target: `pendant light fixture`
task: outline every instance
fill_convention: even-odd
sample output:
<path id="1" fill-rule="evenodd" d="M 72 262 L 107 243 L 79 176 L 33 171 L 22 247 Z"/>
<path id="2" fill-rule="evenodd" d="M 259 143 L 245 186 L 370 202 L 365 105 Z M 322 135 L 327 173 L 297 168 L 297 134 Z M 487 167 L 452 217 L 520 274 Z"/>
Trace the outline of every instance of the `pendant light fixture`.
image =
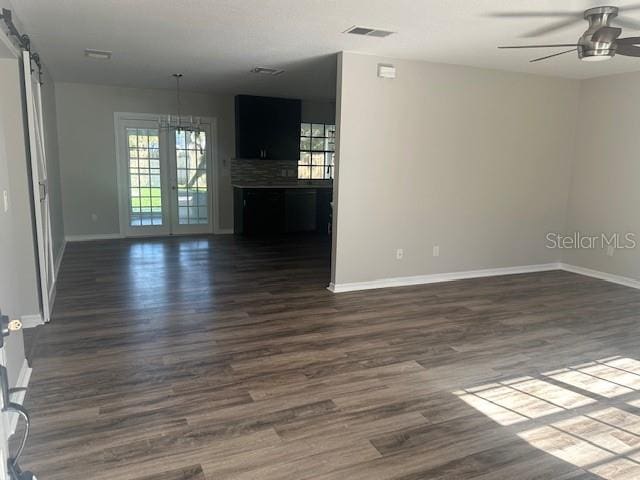
<path id="1" fill-rule="evenodd" d="M 201 121 L 200 117 L 195 117 L 191 116 L 187 117 L 182 117 L 181 107 L 180 84 L 183 74 L 179 73 L 175 73 L 172 75 L 176 81 L 176 91 L 177 115 L 171 115 L 161 116 L 158 121 L 159 127 L 160 129 L 169 130 L 177 130 L 198 131 L 200 128 Z"/>

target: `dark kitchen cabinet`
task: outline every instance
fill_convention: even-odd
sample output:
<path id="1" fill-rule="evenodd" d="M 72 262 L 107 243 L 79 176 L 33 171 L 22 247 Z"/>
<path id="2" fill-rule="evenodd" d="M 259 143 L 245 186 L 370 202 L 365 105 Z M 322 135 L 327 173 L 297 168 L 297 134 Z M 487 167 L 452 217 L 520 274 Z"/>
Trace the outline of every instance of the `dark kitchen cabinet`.
<path id="1" fill-rule="evenodd" d="M 301 101 L 296 99 L 289 99 L 243 95 L 239 95 L 235 97 L 236 137 L 236 157 L 241 159 L 296 160 L 299 156 L 299 147 L 301 112 Z"/>
<path id="2" fill-rule="evenodd" d="M 247 235 L 304 232 L 311 232 L 328 233 L 328 226 L 331 197 L 331 189 L 323 188 L 250 188 L 234 187 L 234 233 Z"/>
<path id="3" fill-rule="evenodd" d="M 247 234 L 252 234 L 279 233 L 284 231 L 285 223 L 285 198 L 284 191 L 279 189 L 250 189 L 245 191 L 243 196 L 244 214 L 244 224 L 243 231 Z"/>
<path id="4" fill-rule="evenodd" d="M 332 211 L 331 205 L 333 193 L 331 189 L 317 189 L 316 212 L 316 217 L 317 231 L 320 233 L 331 233 L 330 224 L 332 220 L 331 209 Z"/>
<path id="5" fill-rule="evenodd" d="M 285 232 L 311 232 L 316 230 L 317 222 L 316 210 L 317 200 L 317 191 L 314 189 L 289 189 L 285 191 Z"/>

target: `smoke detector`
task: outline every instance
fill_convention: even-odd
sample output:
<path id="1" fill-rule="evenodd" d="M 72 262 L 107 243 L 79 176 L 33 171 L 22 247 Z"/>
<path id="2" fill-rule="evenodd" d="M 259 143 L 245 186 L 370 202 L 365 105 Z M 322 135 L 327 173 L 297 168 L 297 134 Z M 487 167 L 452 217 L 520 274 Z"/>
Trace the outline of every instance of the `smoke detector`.
<path id="1" fill-rule="evenodd" d="M 356 35 L 365 36 L 377 37 L 382 38 L 387 37 L 397 32 L 395 32 L 381 29 L 377 29 L 359 26 L 353 26 L 343 32 L 344 33 L 352 34 Z"/>

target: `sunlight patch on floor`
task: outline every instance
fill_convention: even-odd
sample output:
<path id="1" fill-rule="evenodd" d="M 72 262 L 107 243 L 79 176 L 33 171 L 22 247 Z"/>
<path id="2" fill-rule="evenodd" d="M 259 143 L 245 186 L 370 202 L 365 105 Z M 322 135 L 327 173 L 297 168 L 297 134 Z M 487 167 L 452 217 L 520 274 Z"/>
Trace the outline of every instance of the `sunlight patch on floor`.
<path id="1" fill-rule="evenodd" d="M 597 394 L 604 397 L 611 398 L 619 396 L 633 391 L 632 389 L 592 375 L 584 372 L 589 368 L 585 367 L 581 369 L 565 369 L 548 373 L 547 376 L 553 379 L 571 386 Z"/>
<path id="2" fill-rule="evenodd" d="M 630 394 L 640 391 L 640 362 L 631 358 L 613 357 L 542 373 L 539 377 L 525 376 L 463 389 L 453 393 L 466 403 L 501 425 L 510 427 L 519 437 L 533 446 L 577 467 L 583 468 L 607 480 L 640 479 L 640 416 L 633 412 L 637 409 L 640 415 L 640 399 L 635 397 L 625 402 Z"/>

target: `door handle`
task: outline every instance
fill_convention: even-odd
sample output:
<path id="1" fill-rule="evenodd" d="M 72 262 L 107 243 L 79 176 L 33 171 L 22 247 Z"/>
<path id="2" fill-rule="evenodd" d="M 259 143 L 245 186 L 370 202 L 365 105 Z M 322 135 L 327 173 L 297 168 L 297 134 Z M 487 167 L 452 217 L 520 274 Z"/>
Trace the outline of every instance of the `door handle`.
<path id="1" fill-rule="evenodd" d="M 39 188 L 40 200 L 41 202 L 45 200 L 47 196 L 47 185 L 45 181 L 40 181 L 38 182 Z"/>

